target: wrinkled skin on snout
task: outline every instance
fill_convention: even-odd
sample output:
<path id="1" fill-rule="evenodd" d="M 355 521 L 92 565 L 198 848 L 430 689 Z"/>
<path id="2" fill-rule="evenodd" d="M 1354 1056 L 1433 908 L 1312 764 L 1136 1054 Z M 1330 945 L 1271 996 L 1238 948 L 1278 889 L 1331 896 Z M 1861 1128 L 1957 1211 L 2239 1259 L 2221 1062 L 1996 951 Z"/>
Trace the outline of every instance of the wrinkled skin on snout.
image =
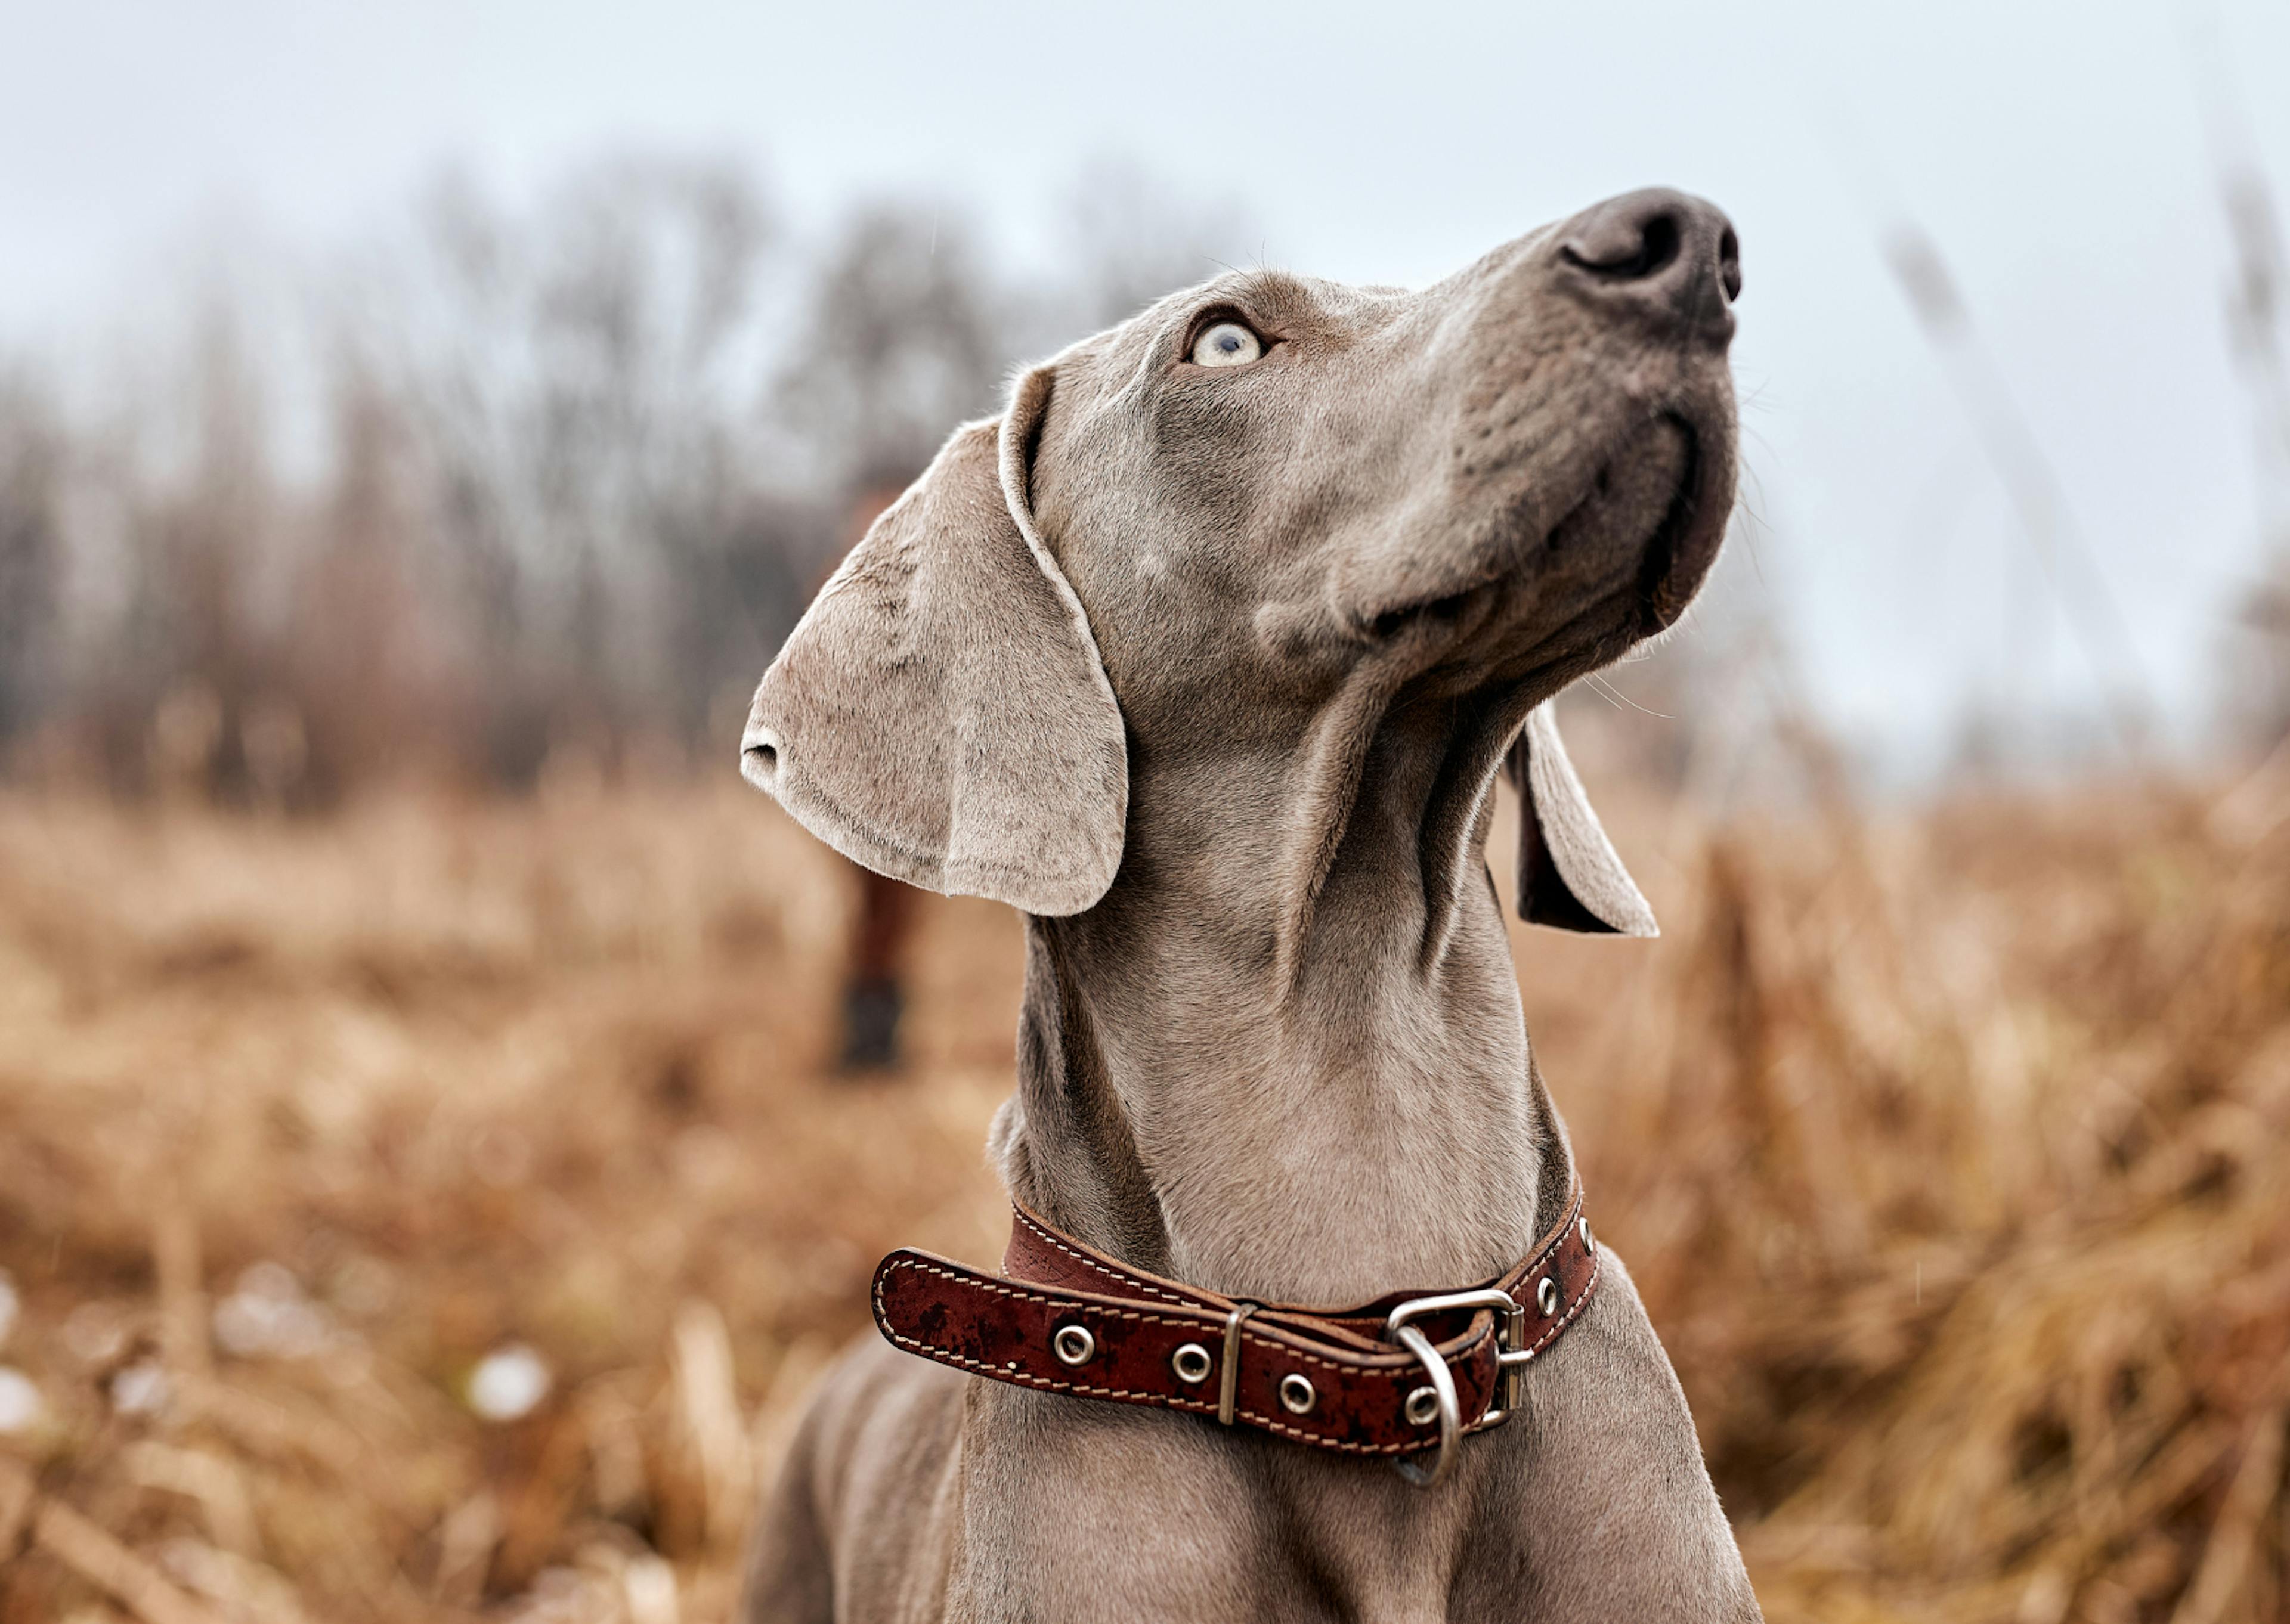
<path id="1" fill-rule="evenodd" d="M 1317 709 L 1357 666 L 1446 695 L 1530 683 L 1537 699 L 1677 620 L 1715 556 L 1734 495 L 1735 421 L 1729 369 L 1731 232 L 1718 215 L 1673 194 L 1642 194 L 1504 245 L 1458 275 L 1422 292 L 1362 289 L 1276 272 L 1235 273 L 1173 298 L 1061 358 L 1031 469 L 1037 522 L 1085 605 L 1132 729 L 1152 732 L 1165 705 L 1173 726 L 1237 679 L 1259 700 Z M 1263 337 L 1262 357 L 1243 366 L 1202 367 L 1187 358 L 1199 332 L 1235 317 Z M 1638 252 L 1638 218 L 1686 217 L 1661 287 L 1611 268 Z"/>

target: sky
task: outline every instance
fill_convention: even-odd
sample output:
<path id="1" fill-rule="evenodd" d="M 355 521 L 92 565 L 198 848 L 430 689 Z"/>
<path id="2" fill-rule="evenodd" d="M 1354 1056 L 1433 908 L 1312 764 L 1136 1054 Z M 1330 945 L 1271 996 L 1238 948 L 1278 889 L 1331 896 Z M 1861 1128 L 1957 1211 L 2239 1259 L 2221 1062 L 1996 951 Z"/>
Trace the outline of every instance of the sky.
<path id="1" fill-rule="evenodd" d="M 1054 254 L 1045 206 L 1093 161 L 1130 159 L 1183 196 L 1231 201 L 1267 262 L 1349 280 L 1423 284 L 1538 223 L 1642 184 L 1680 185 L 1718 201 L 1740 228 L 1746 282 L 1736 352 L 1748 475 L 1729 588 L 1774 614 L 1809 700 L 1862 751 L 1931 756 L 1968 704 L 2030 714 L 2095 705 L 2095 670 L 2046 593 L 1982 441 L 1886 268 L 1883 232 L 1913 219 L 1945 255 L 1999 379 L 2058 478 L 2072 527 L 2132 638 L 2111 678 L 2151 692 L 2176 740 L 2192 741 L 2210 713 L 2233 596 L 2258 568 L 2260 500 L 2249 405 L 2228 356 L 2221 305 L 2230 260 L 2206 126 L 2206 84 L 2227 84 L 2278 197 L 2290 196 L 2290 7 L 2277 0 L 1930 0 L 1911 7 L 1752 0 L 1738 4 L 1265 4 L 1178 0 L 1149 9 L 1018 0 L 785 5 L 509 0 L 202 0 L 201 4 L 0 0 L 8 52 L 0 60 L 0 348 L 61 352 L 155 294 L 172 264 L 218 228 L 308 252 L 368 235 L 449 165 L 512 197 L 533 193 L 581 160 L 627 146 L 748 157 L 797 220 L 824 220 L 863 193 L 942 195 L 978 214 L 1018 258 Z"/>

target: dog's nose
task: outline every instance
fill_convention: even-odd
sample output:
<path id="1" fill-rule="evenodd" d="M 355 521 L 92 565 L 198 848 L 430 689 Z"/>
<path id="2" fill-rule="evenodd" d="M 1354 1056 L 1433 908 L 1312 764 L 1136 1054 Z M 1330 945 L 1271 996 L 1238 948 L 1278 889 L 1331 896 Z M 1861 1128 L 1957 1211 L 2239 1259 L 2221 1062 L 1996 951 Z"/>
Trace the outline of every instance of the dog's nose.
<path id="1" fill-rule="evenodd" d="M 1734 324 L 1731 305 L 1742 290 L 1737 234 L 1726 214 L 1705 199 L 1657 188 L 1622 195 L 1594 206 L 1566 225 L 1560 236 L 1559 256 L 1601 300 L 1632 308 L 1667 325 L 1683 326 L 1722 343 L 1731 336 Z"/>

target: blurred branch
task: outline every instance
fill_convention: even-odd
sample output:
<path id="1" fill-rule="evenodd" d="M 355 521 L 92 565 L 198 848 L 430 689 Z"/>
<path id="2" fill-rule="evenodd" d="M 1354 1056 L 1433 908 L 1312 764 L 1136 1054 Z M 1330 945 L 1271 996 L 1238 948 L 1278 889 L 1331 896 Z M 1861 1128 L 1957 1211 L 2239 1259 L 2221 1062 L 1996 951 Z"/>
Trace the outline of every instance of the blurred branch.
<path id="1" fill-rule="evenodd" d="M 847 220 L 815 269 L 804 297 L 797 345 L 774 386 L 772 405 L 779 421 L 807 449 L 815 476 L 830 488 L 853 490 L 885 483 L 901 487 L 917 476 L 953 423 L 991 409 L 1001 378 L 1015 358 L 1001 338 L 994 292 L 979 266 L 966 225 L 937 211 L 877 204 Z"/>
<path id="2" fill-rule="evenodd" d="M 2017 512 L 2022 535 L 2104 691 L 2119 741 L 2134 757 L 2142 752 L 2158 715 L 2153 692 L 2121 608 L 2073 517 L 2057 475 L 1980 333 L 1935 242 L 1915 223 L 1902 220 L 1881 244 L 1887 260 L 1950 380 Z"/>
<path id="3" fill-rule="evenodd" d="M 2229 345 L 2253 390 L 2263 478 L 2278 509 L 2269 517 L 2278 522 L 2290 517 L 2290 362 L 2286 362 L 2285 312 L 2286 259 L 2279 215 L 2230 64 L 2216 14 L 2206 12 L 2192 21 L 2186 36 L 2192 75 L 2235 262 L 2224 299 Z"/>
<path id="4" fill-rule="evenodd" d="M 2290 311 L 2285 311 L 2290 279 L 2279 214 L 2226 52 L 2219 18 L 2208 11 L 2190 18 L 2185 40 L 2234 262 L 2224 292 L 2223 311 L 2228 346 L 2249 392 L 2259 507 L 2260 576 L 2244 594 L 2235 620 L 2262 640 L 2257 649 L 2227 647 L 2229 719 L 2262 748 L 2290 737 Z"/>

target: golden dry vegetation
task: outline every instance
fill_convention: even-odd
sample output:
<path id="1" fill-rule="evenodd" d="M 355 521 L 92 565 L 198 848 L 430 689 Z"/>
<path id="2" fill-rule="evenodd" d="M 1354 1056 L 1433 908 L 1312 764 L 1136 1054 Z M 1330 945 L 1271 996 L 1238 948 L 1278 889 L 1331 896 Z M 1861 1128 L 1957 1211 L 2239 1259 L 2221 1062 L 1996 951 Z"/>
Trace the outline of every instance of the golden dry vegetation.
<path id="1" fill-rule="evenodd" d="M 323 820 L 284 822 L 59 797 L 0 801 L 0 1260 L 16 1308 L 1 1346 L 0 1621 L 722 1620 L 753 1487 L 821 1360 L 864 1325 L 863 1284 L 878 1252 L 901 1242 L 991 1260 L 1004 1214 L 979 1147 L 1006 1081 L 1020 943 L 1013 917 L 984 903 L 933 903 L 922 928 L 908 1080 L 852 1084 L 824 1070 L 847 887 L 844 871 L 759 799 L 733 788 L 569 791 L 516 804 L 380 797 Z M 1625 1252 L 1677 1362 L 1772 1619 L 2265 1621 L 2290 1609 L 2290 828 L 2222 829 L 2210 798 L 2178 788 L 2101 786 L 2070 797 L 1960 803 L 1898 818 L 1812 812 L 1721 828 L 1649 801 L 1616 820 L 1669 932 L 1655 945 L 1517 935 L 1531 1029 L 1582 1153 L 1601 1235 Z"/>

